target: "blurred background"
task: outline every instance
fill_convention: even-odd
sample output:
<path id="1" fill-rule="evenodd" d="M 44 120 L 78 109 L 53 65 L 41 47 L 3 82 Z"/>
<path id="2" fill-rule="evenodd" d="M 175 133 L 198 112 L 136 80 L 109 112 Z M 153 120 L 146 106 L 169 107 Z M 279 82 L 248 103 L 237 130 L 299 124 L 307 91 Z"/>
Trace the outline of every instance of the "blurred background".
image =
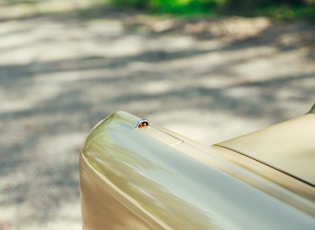
<path id="1" fill-rule="evenodd" d="M 0 0 L 0 127 L 1 131 L 0 146 L 0 230 L 23 229 L 81 229 L 78 170 L 78 160 L 81 146 L 89 130 L 100 120 L 117 110 L 125 110 L 208 145 L 262 128 L 275 123 L 298 116 L 308 111 L 315 99 L 315 0 L 259 0 L 255 1 L 245 0 L 107 0 Z"/>

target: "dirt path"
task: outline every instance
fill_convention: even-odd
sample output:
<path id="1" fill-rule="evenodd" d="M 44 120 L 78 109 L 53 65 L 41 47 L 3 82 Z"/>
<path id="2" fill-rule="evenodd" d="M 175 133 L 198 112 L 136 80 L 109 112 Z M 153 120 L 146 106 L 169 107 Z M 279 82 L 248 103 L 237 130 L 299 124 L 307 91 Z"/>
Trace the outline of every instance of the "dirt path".
<path id="1" fill-rule="evenodd" d="M 52 15 L 33 15 L 34 7 L 20 15 L 21 5 L 2 5 L 0 20 L 0 127 L 2 135 L 0 141 L 0 229 L 81 229 L 78 182 L 78 159 L 80 148 L 86 134 L 93 125 L 113 111 L 126 110 L 190 137 L 208 145 L 238 135 L 299 115 L 307 111 L 315 100 L 315 27 L 310 25 L 284 23 L 276 24 L 264 18 L 232 18 L 213 21 L 167 19 L 145 16 L 133 12 L 129 14 L 108 9 L 86 8 L 78 13 L 60 13 Z"/>

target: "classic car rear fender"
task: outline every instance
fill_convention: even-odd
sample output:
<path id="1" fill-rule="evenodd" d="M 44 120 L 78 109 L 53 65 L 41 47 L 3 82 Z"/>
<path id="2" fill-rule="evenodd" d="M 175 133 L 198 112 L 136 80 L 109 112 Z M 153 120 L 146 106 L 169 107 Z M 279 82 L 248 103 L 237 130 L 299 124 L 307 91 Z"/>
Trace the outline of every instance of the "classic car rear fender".
<path id="1" fill-rule="evenodd" d="M 284 164 L 278 164 L 279 158 L 274 159 L 266 153 L 276 154 L 280 151 L 282 159 L 286 157 L 285 152 L 291 149 L 289 156 L 294 159 L 292 151 L 301 151 L 306 160 L 312 160 L 312 164 L 306 163 L 306 168 L 313 164 L 315 149 L 313 138 L 315 131 L 315 114 L 310 113 L 287 123 L 283 123 L 264 130 L 209 147 L 204 146 L 189 139 L 125 112 L 116 112 L 102 121 L 93 128 L 85 141 L 80 158 L 80 179 L 83 228 L 87 230 L 108 229 L 199 229 L 315 229 L 315 210 L 314 167 L 296 171 L 295 167 L 302 167 L 305 161 L 298 161 L 299 166 L 293 167 L 288 158 Z M 290 141 L 297 129 L 306 131 L 305 126 L 313 133 L 298 131 L 298 135 L 303 135 L 308 137 L 297 137 L 296 142 Z M 280 149 L 279 144 L 294 145 L 293 149 L 286 146 Z M 295 127 L 293 131 L 288 126 Z"/>

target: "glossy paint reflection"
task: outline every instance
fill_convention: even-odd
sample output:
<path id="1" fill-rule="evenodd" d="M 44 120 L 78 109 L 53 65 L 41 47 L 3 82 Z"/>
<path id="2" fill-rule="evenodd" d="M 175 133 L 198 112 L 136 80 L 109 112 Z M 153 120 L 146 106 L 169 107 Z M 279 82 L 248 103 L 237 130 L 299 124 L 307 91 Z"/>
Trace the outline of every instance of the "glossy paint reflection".
<path id="1" fill-rule="evenodd" d="M 83 148 L 81 159 L 81 199 L 83 220 L 85 229 L 124 229 L 127 223 L 129 229 L 258 229 L 296 229 L 301 226 L 305 229 L 312 229 L 315 225 L 314 219 L 300 211 L 281 202 L 257 189 L 260 186 L 248 185 L 248 181 L 261 181 L 258 183 L 270 186 L 274 193 L 284 194 L 290 198 L 291 193 L 282 189 L 261 177 L 246 170 L 233 162 L 220 157 L 229 151 L 214 147 L 208 148 L 200 146 L 192 141 L 180 136 L 151 125 L 139 129 L 134 127 L 139 119 L 122 111 L 111 116 L 96 126 L 91 132 Z"/>

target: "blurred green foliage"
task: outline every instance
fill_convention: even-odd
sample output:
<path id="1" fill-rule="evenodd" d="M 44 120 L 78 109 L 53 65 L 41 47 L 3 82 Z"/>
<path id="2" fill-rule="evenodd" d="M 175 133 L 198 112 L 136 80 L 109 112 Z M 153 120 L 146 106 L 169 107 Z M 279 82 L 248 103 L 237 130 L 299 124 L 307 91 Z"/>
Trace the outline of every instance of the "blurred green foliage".
<path id="1" fill-rule="evenodd" d="M 281 20 L 290 20 L 299 18 L 308 19 L 315 19 L 315 0 L 103 0 L 106 2 L 122 8 L 133 8 L 147 11 L 151 13 L 173 14 L 186 15 L 208 15 L 212 16 L 227 15 L 256 16 L 269 16 Z"/>
<path id="2" fill-rule="evenodd" d="M 106 0 L 119 7 L 130 7 L 145 10 L 152 12 L 160 13 L 181 14 L 187 15 L 196 14 L 208 14 L 215 11 L 225 0 Z"/>

